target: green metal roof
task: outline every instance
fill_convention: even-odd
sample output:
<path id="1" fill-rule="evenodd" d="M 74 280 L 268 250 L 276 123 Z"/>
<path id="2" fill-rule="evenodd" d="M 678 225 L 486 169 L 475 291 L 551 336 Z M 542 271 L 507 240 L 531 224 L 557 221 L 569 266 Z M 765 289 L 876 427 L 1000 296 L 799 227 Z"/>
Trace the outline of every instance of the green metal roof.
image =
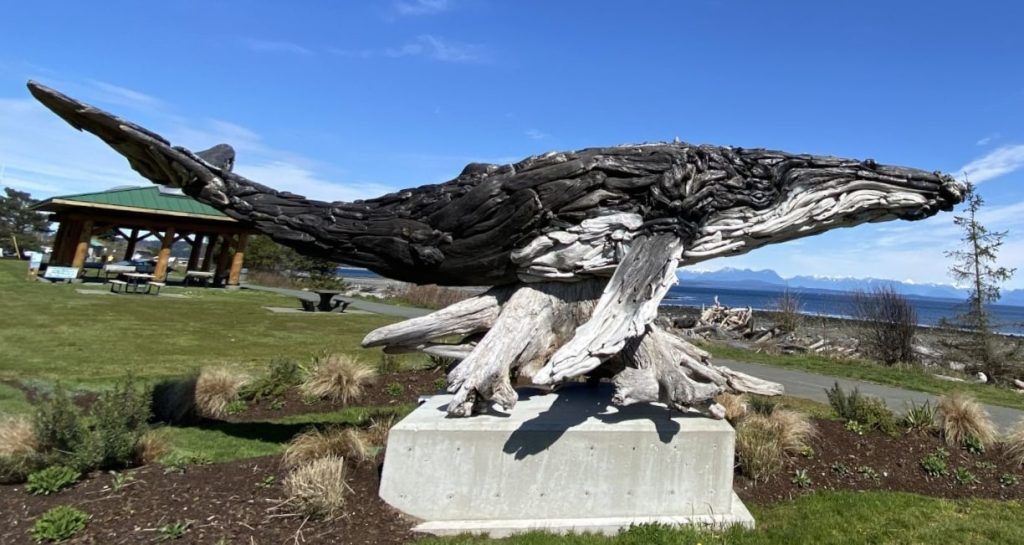
<path id="1" fill-rule="evenodd" d="M 72 201 L 122 207 L 218 217 L 226 217 L 225 214 L 186 195 L 164 193 L 156 186 L 115 189 L 106 191 L 54 197 L 37 206 L 53 201 Z"/>

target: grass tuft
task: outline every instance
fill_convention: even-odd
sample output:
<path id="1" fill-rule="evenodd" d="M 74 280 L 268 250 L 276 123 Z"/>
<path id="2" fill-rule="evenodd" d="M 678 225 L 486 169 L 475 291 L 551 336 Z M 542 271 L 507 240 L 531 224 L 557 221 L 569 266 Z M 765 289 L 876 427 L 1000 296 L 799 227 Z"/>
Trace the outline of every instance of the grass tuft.
<path id="1" fill-rule="evenodd" d="M 936 408 L 936 424 L 941 431 L 946 444 L 952 448 L 958 448 L 964 445 L 968 440 L 975 441 L 986 448 L 994 442 L 996 435 L 996 429 L 987 412 L 974 398 L 967 394 L 961 393 L 956 393 L 949 396 L 944 396 L 939 399 Z"/>
<path id="2" fill-rule="evenodd" d="M 346 404 L 359 398 L 362 394 L 365 386 L 376 378 L 377 372 L 373 368 L 345 355 L 331 354 L 318 359 L 314 363 L 305 381 L 300 385 L 302 395 Z"/>
<path id="3" fill-rule="evenodd" d="M 360 462 L 370 459 L 370 450 L 366 440 L 356 429 L 331 426 L 323 430 L 313 428 L 298 435 L 291 441 L 286 450 L 283 459 L 286 466 L 294 468 L 324 457 L 341 457 Z"/>
<path id="4" fill-rule="evenodd" d="M 366 436 L 370 445 L 377 447 L 386 447 L 390 430 L 399 420 L 396 415 L 389 415 L 370 418 L 369 425 L 366 430 Z"/>
<path id="5" fill-rule="evenodd" d="M 755 481 L 765 481 L 782 469 L 784 449 L 780 440 L 779 427 L 767 416 L 754 413 L 741 420 L 736 429 L 736 442 L 735 447 L 737 460 L 742 473 Z"/>
<path id="6" fill-rule="evenodd" d="M 295 468 L 287 476 L 284 482 L 284 486 L 289 502 L 300 512 L 308 516 L 323 517 L 330 518 L 344 506 L 345 498 L 349 488 L 345 481 L 346 471 L 343 458 L 335 455 L 319 458 Z"/>
<path id="7" fill-rule="evenodd" d="M 220 418 L 226 414 L 230 404 L 239 399 L 240 390 L 251 379 L 248 375 L 226 367 L 215 367 L 211 368 L 204 368 L 200 373 L 195 386 L 195 403 L 197 411 L 201 416 L 212 418 Z"/>
<path id="8" fill-rule="evenodd" d="M 34 454 L 39 450 L 32 421 L 28 418 L 23 416 L 0 417 L 0 456 L 21 456 Z"/>
<path id="9" fill-rule="evenodd" d="M 809 439 L 816 433 L 814 425 L 807 415 L 790 409 L 778 408 L 768 418 L 778 429 L 780 445 L 785 452 L 792 454 L 800 453 L 808 444 Z"/>
<path id="10" fill-rule="evenodd" d="M 748 411 L 746 396 L 727 393 L 723 393 L 716 397 L 716 402 L 723 406 L 725 410 L 725 418 L 734 425 L 746 415 Z"/>
<path id="11" fill-rule="evenodd" d="M 1010 429 L 1003 442 L 1003 449 L 1006 456 L 1013 462 L 1019 466 L 1024 466 L 1024 417 Z"/>
<path id="12" fill-rule="evenodd" d="M 142 465 L 147 465 L 155 463 L 169 453 L 172 449 L 170 440 L 167 433 L 164 429 L 156 429 L 145 432 L 136 445 L 136 449 L 134 455 L 135 463 Z"/>

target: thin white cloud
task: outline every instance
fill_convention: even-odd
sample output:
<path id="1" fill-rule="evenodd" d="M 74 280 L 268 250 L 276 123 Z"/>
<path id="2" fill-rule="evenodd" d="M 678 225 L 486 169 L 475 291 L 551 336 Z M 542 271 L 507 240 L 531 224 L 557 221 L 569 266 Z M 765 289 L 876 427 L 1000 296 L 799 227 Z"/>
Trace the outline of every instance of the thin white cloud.
<path id="1" fill-rule="evenodd" d="M 452 8 L 452 3 L 447 0 L 401 0 L 393 4 L 395 13 L 401 16 L 408 16 L 431 15 L 441 13 L 447 11 Z"/>
<path id="2" fill-rule="evenodd" d="M 985 146 L 997 139 L 1001 136 L 1000 133 L 993 133 L 977 140 L 976 143 L 977 146 Z"/>
<path id="3" fill-rule="evenodd" d="M 467 63 L 482 62 L 486 60 L 485 48 L 477 44 L 471 44 L 453 41 L 433 35 L 425 34 L 419 36 L 414 40 L 400 46 L 381 49 L 356 49 L 328 48 L 327 51 L 335 55 L 351 58 L 368 59 L 377 57 L 398 58 L 420 57 L 441 62 L 458 63 Z"/>
<path id="4" fill-rule="evenodd" d="M 138 91 L 106 82 L 94 80 L 89 80 L 89 84 L 98 90 L 104 93 L 105 101 L 109 103 L 129 106 L 142 109 L 153 108 L 158 108 L 164 105 L 160 99 Z"/>
<path id="5" fill-rule="evenodd" d="M 395 188 L 375 183 L 339 183 L 325 179 L 309 168 L 298 164 L 282 160 L 272 160 L 247 164 L 240 162 L 235 171 L 241 175 L 279 190 L 284 190 L 310 198 L 328 201 L 350 201 L 377 197 L 392 192 Z"/>
<path id="6" fill-rule="evenodd" d="M 960 168 L 956 173 L 966 175 L 969 180 L 976 184 L 1008 174 L 1024 167 L 1024 144 L 1001 146 L 980 158 L 974 160 Z"/>
<path id="7" fill-rule="evenodd" d="M 312 55 L 313 51 L 301 45 L 295 43 L 284 41 L 249 39 L 245 39 L 244 43 L 246 47 L 253 51 L 260 52 L 283 53 L 302 55 Z"/>
<path id="8" fill-rule="evenodd" d="M 525 133 L 527 137 L 533 140 L 542 140 L 550 137 L 550 135 L 541 131 L 537 129 L 528 129 Z"/>

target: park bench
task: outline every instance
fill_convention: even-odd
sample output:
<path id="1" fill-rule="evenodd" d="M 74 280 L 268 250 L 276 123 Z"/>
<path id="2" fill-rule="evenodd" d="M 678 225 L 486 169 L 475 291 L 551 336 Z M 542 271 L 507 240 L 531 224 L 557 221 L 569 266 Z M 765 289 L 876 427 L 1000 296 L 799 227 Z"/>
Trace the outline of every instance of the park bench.
<path id="1" fill-rule="evenodd" d="M 185 274 L 183 284 L 187 286 L 191 283 L 200 283 L 205 286 L 209 285 L 214 278 L 215 272 L 198 270 L 187 270 Z"/>
<path id="2" fill-rule="evenodd" d="M 127 282 L 120 280 L 115 279 L 113 280 L 107 280 L 110 285 L 110 291 L 113 293 L 124 293 Z"/>
<path id="3" fill-rule="evenodd" d="M 133 265 L 128 265 L 106 264 L 101 269 L 103 275 L 108 279 L 112 276 L 117 276 L 124 273 L 132 273 L 136 272 L 136 267 Z"/>
<path id="4" fill-rule="evenodd" d="M 165 282 L 159 282 L 151 281 L 146 283 L 146 294 L 159 295 L 160 289 L 165 286 Z M 155 287 L 155 293 L 152 292 Z"/>

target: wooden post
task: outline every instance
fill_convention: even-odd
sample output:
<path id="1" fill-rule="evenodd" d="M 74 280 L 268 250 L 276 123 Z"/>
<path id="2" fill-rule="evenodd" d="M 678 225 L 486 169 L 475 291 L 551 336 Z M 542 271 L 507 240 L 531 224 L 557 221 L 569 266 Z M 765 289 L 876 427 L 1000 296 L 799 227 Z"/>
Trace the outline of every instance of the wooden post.
<path id="1" fill-rule="evenodd" d="M 125 253 L 124 260 L 131 260 L 135 251 L 136 244 L 138 240 L 139 230 L 138 228 L 133 228 L 127 240 L 127 244 Z"/>
<path id="2" fill-rule="evenodd" d="M 217 260 L 214 277 L 215 283 L 220 284 L 223 282 L 223 278 L 228 265 L 228 261 L 230 257 L 231 241 L 231 235 L 221 235 L 221 245 Z"/>
<path id="3" fill-rule="evenodd" d="M 86 220 L 78 224 L 79 230 L 71 266 L 79 268 L 83 268 L 88 252 L 88 248 L 92 233 L 93 220 Z"/>
<path id="4" fill-rule="evenodd" d="M 220 236 L 216 234 L 212 234 L 207 237 L 205 252 L 204 252 L 201 267 L 201 271 L 207 272 L 210 270 L 212 262 L 213 254 L 217 241 Z"/>
<path id="5" fill-rule="evenodd" d="M 240 275 L 244 260 L 244 253 L 247 245 L 248 235 L 243 233 L 237 234 L 237 241 L 235 245 L 235 251 L 232 260 L 227 285 L 230 288 L 237 288 L 240 283 Z"/>
<path id="6" fill-rule="evenodd" d="M 196 270 L 201 252 L 204 235 L 202 234 L 196 233 L 192 241 L 188 260 L 186 270 Z"/>
<path id="7" fill-rule="evenodd" d="M 158 282 L 165 282 L 167 274 L 167 265 L 170 254 L 171 247 L 173 243 L 175 231 L 173 227 L 168 227 L 165 232 L 161 241 L 161 245 L 154 273 L 154 280 Z"/>
<path id="8" fill-rule="evenodd" d="M 69 229 L 68 224 L 70 220 L 63 218 L 59 220 L 58 230 L 55 236 L 54 243 L 51 252 L 49 262 L 54 265 L 59 265 L 60 255 L 60 251 L 63 245 L 65 244 Z"/>

